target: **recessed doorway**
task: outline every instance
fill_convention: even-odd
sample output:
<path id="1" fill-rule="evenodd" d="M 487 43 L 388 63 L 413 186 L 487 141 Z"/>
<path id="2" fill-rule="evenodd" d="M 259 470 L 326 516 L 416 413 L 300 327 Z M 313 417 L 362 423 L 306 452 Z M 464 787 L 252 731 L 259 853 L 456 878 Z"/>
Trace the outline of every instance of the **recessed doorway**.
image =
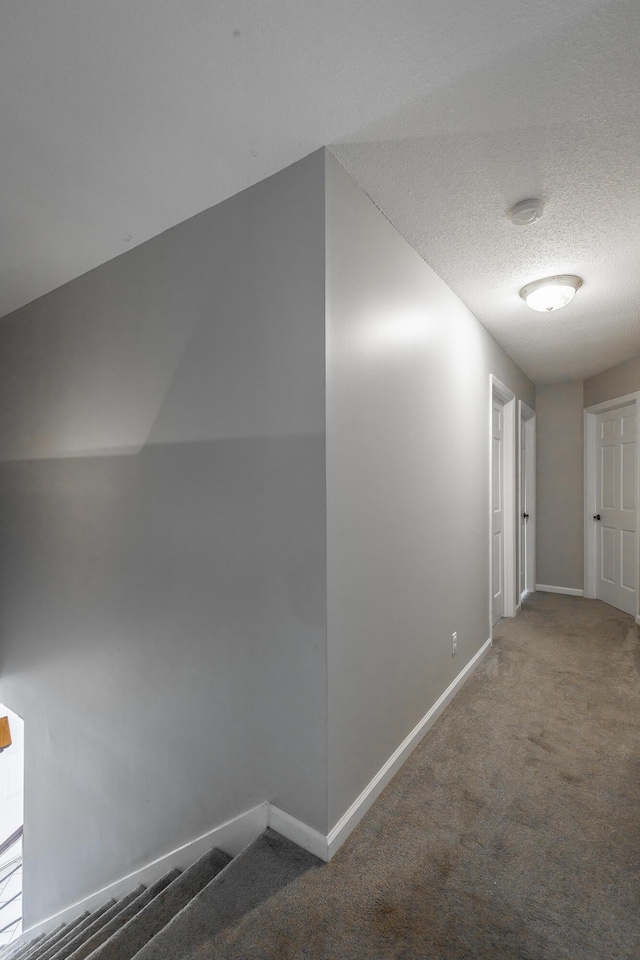
<path id="1" fill-rule="evenodd" d="M 516 406 L 514 393 L 492 374 L 490 381 L 490 513 L 491 627 L 503 616 L 510 617 L 516 616 L 516 565 L 515 510 L 516 506 L 515 469 L 515 448 Z"/>

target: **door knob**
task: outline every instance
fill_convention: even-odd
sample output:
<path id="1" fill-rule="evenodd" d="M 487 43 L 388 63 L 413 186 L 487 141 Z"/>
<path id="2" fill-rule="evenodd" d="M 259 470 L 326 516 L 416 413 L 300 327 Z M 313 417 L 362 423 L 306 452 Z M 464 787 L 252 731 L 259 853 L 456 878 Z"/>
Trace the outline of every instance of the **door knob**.
<path id="1" fill-rule="evenodd" d="M 600 514 L 597 514 L 593 516 L 593 519 L 599 521 L 601 518 Z"/>
<path id="2" fill-rule="evenodd" d="M 523 513 L 522 516 L 524 520 L 528 520 L 529 518 L 529 514 L 527 513 Z"/>

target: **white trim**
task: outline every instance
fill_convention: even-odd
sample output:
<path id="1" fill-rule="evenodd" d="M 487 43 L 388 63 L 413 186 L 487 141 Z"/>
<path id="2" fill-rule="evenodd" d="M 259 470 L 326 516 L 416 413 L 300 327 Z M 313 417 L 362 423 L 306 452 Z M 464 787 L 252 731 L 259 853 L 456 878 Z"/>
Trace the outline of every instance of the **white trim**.
<path id="1" fill-rule="evenodd" d="M 493 570 L 492 561 L 492 477 L 493 397 L 499 398 L 503 405 L 503 475 L 504 509 L 503 525 L 504 541 L 503 572 L 503 617 L 514 617 L 516 613 L 516 585 L 518 580 L 516 566 L 516 480 L 515 457 L 516 433 L 515 394 L 491 373 L 489 411 L 490 420 L 489 441 L 489 513 L 490 517 L 489 534 L 489 570 Z M 490 602 L 489 615 L 491 636 L 493 624 L 493 596 L 490 576 Z"/>
<path id="2" fill-rule="evenodd" d="M 418 744 L 435 722 L 490 649 L 492 641 L 488 639 L 382 767 L 326 837 L 274 805 L 269 803 L 268 823 L 273 829 L 326 862 L 332 858 Z"/>
<path id="3" fill-rule="evenodd" d="M 25 935 L 30 939 L 41 933 L 47 933 L 62 922 L 74 919 L 81 913 L 95 909 L 111 898 L 118 899 L 142 883 L 146 885 L 154 882 L 174 867 L 186 868 L 215 846 L 232 856 L 236 855 L 266 829 L 268 818 L 268 804 L 263 803 L 258 806 L 219 826 L 127 875 L 59 912 L 32 926 L 23 932 L 21 942 L 25 942 Z"/>
<path id="4" fill-rule="evenodd" d="M 524 430 L 527 507 L 529 515 L 527 522 L 527 535 L 525 569 L 525 584 L 520 583 L 520 596 L 535 590 L 536 568 L 536 423 L 535 412 L 520 399 L 519 404 L 519 425 L 520 431 Z M 521 482 L 518 482 L 518 517 L 520 518 L 524 510 L 521 500 Z M 521 458 L 518 456 L 518 462 L 520 470 Z"/>
<path id="5" fill-rule="evenodd" d="M 596 462 L 596 414 L 586 407 L 583 414 L 584 424 L 584 508 L 583 512 L 584 534 L 584 595 L 588 598 L 596 598 L 596 532 L 595 525 L 591 518 L 595 510 L 596 494 L 596 482 L 595 469 L 591 469 Z"/>
<path id="6" fill-rule="evenodd" d="M 301 821 L 288 814 L 272 804 L 268 804 L 268 825 L 275 831 L 326 862 L 329 860 L 329 846 L 327 837 Z"/>
<path id="7" fill-rule="evenodd" d="M 639 615 L 635 617 L 635 623 L 640 626 L 640 615 Z"/>
<path id="8" fill-rule="evenodd" d="M 625 395 L 595 404 L 585 408 L 585 412 L 595 415 L 601 412 L 604 412 L 628 405 L 634 402 L 637 403 L 640 396 L 640 391 L 636 391 Z"/>
<path id="9" fill-rule="evenodd" d="M 593 517 L 596 506 L 596 467 L 597 437 L 597 414 L 616 409 L 634 403 L 636 408 L 636 442 L 638 490 L 636 495 L 637 501 L 637 530 L 640 530 L 640 391 L 589 406 L 584 409 L 584 597 L 597 598 L 597 532 Z M 640 582 L 636 586 L 637 607 L 636 612 L 636 623 L 640 614 Z"/>
<path id="10" fill-rule="evenodd" d="M 490 649 L 492 642 L 490 637 L 462 670 L 427 713 L 396 750 L 329 833 L 327 838 L 328 844 L 328 859 L 332 858 L 348 837 L 408 757 L 435 722 Z"/>
<path id="11" fill-rule="evenodd" d="M 95 909 L 109 899 L 122 897 L 140 883 L 148 884 L 156 880 L 174 866 L 184 869 L 214 846 L 234 856 L 260 835 L 268 826 L 323 860 L 330 860 L 360 821 L 389 782 L 488 652 L 492 643 L 490 637 L 466 665 L 384 765 L 343 816 L 326 836 L 272 804 L 265 802 L 146 865 L 24 931 L 21 942 L 27 934 L 29 940 L 41 933 L 47 933 L 62 922 L 74 919 L 82 912 Z"/>
<path id="12" fill-rule="evenodd" d="M 536 584 L 535 590 L 542 592 L 580 597 L 584 596 L 584 591 L 580 589 L 565 587 L 540 584 Z"/>

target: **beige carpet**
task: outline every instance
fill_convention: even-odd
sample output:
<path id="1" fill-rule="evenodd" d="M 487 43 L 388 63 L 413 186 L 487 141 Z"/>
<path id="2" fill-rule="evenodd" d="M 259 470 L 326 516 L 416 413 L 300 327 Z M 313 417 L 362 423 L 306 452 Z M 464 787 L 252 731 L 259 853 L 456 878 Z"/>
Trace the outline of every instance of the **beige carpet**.
<path id="1" fill-rule="evenodd" d="M 640 958 L 640 648 L 638 631 L 631 618 L 600 602 L 536 593 L 515 621 L 501 620 L 494 631 L 494 648 L 330 864 L 303 876 L 196 953 L 199 958 L 257 958 L 399 958 L 485 958 L 489 960 L 608 960 Z"/>

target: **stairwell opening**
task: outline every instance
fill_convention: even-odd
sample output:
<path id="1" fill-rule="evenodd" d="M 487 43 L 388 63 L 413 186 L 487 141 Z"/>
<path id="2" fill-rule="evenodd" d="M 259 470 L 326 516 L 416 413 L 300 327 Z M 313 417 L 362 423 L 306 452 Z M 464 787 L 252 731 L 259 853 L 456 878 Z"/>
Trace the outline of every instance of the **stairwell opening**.
<path id="1" fill-rule="evenodd" d="M 22 889 L 23 855 L 22 845 L 24 777 L 24 724 L 22 718 L 0 703 L 0 948 L 10 944 L 19 937 L 22 931 Z"/>

